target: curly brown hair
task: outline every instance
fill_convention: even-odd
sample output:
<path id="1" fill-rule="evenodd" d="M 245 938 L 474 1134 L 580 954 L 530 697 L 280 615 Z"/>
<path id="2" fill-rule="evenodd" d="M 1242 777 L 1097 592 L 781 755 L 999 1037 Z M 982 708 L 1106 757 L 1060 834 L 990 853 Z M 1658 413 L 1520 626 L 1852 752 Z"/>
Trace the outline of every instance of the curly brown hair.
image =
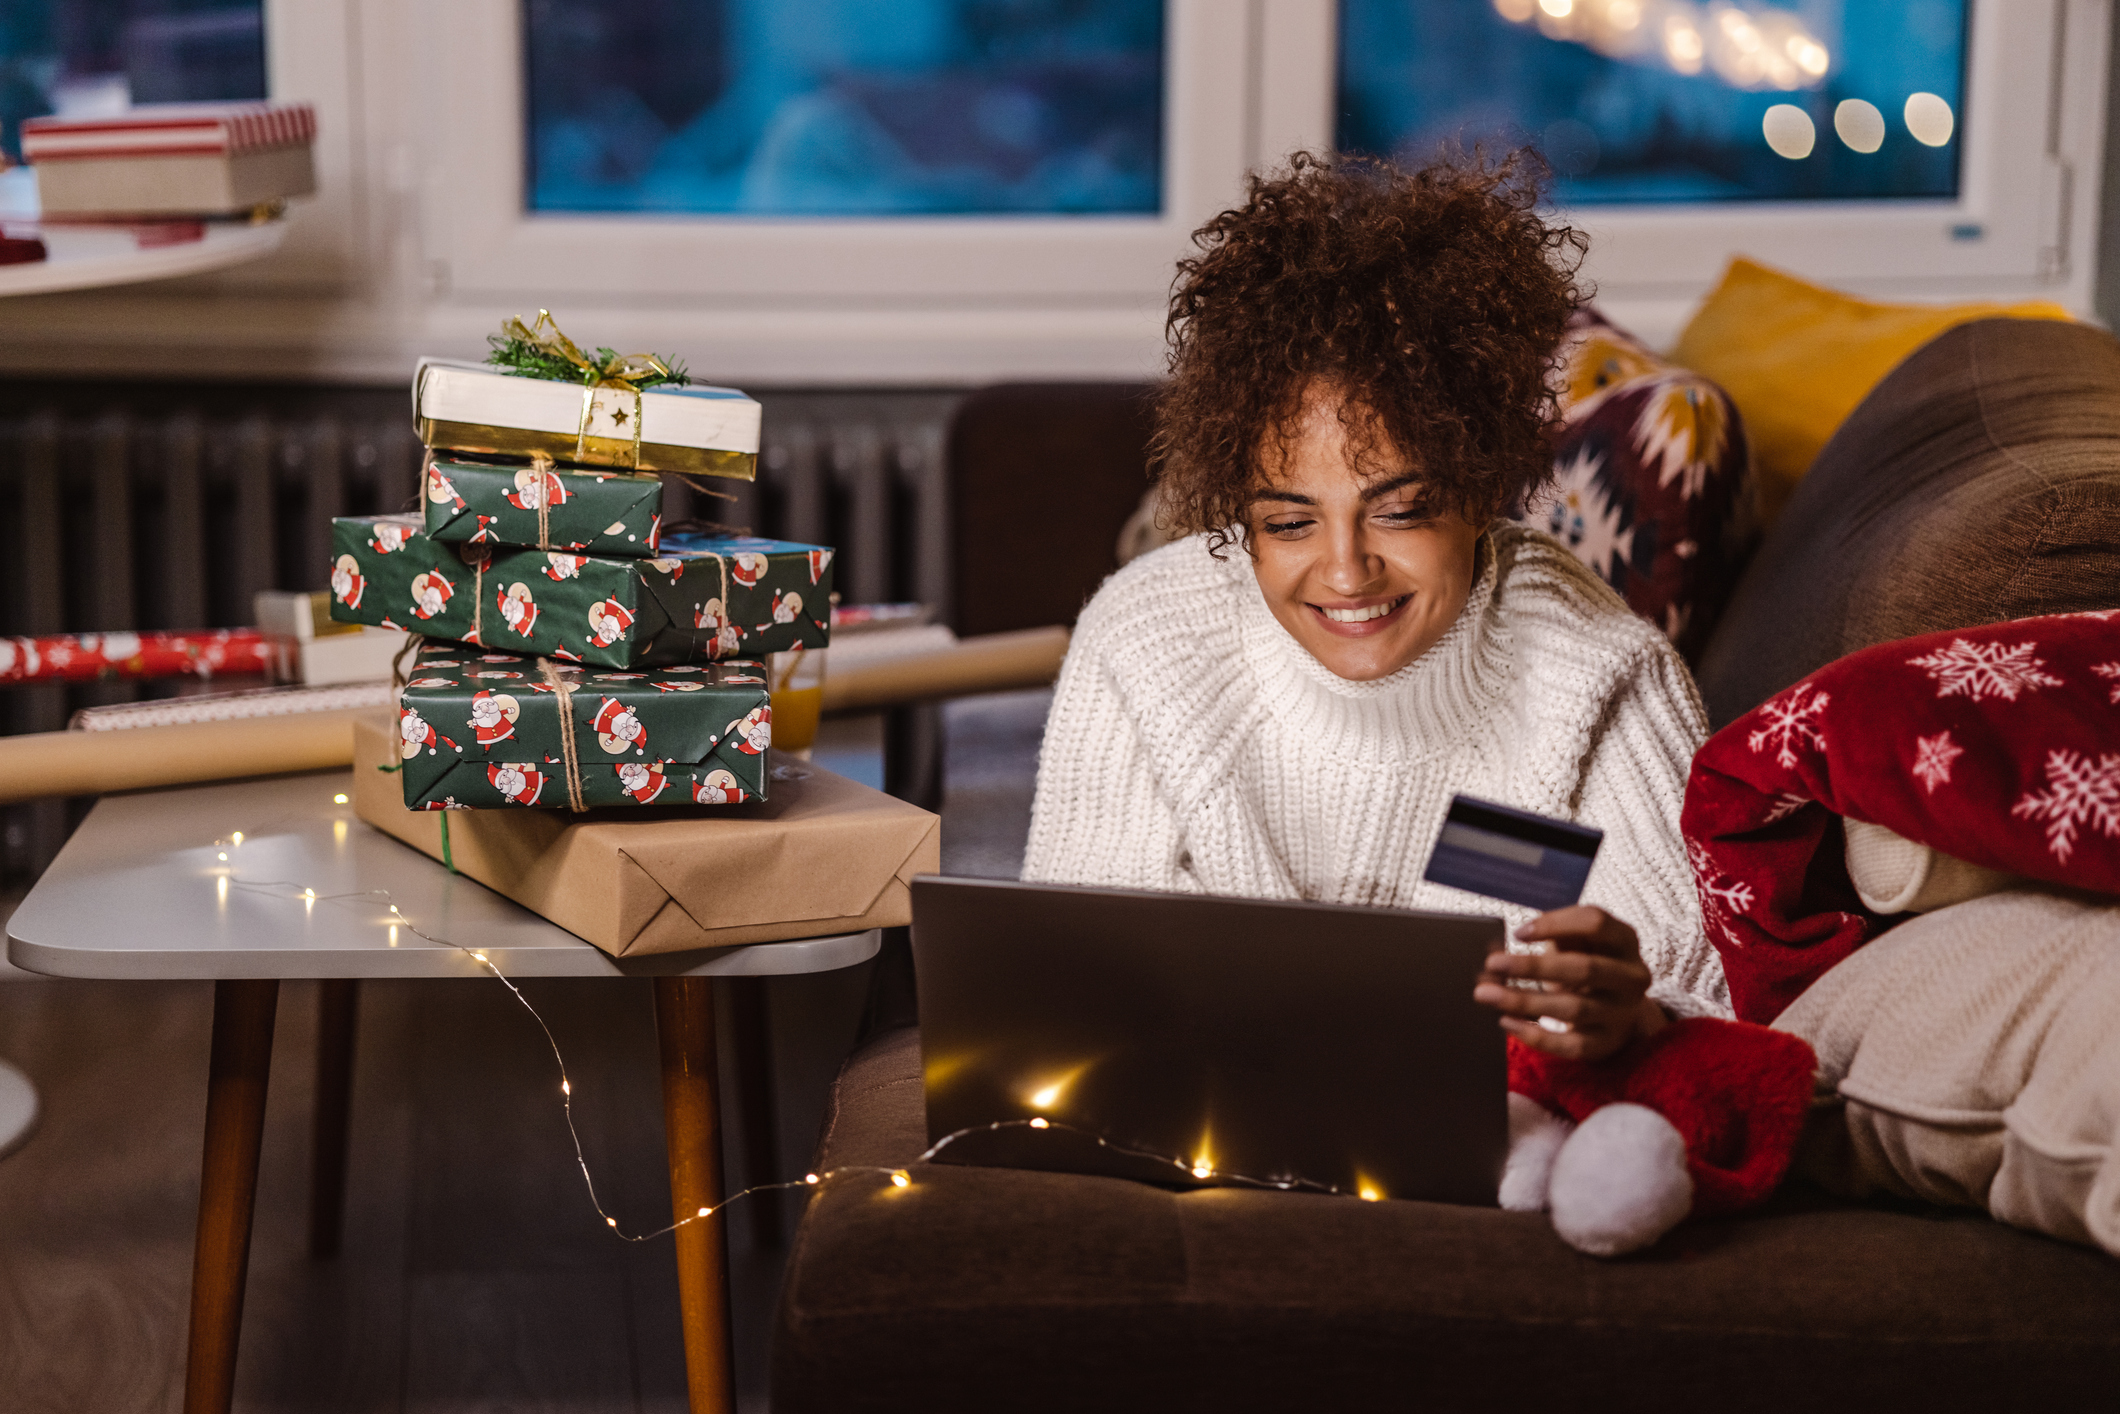
<path id="1" fill-rule="evenodd" d="M 1321 381 L 1333 387 L 1357 467 L 1373 466 L 1387 450 L 1425 470 L 1435 507 L 1481 524 L 1540 487 L 1551 475 L 1549 434 L 1558 422 L 1551 373 L 1566 319 L 1583 295 L 1574 278 L 1588 238 L 1536 211 L 1546 167 L 1525 149 L 1493 162 L 1473 153 L 1409 171 L 1379 160 L 1297 154 L 1283 172 L 1251 178 L 1247 202 L 1210 220 L 1192 236 L 1201 253 L 1180 261 L 1167 317 L 1170 377 L 1159 397 L 1153 449 L 1164 519 L 1181 532 L 1211 531 L 1213 548 L 1249 541 L 1245 515 L 1264 479 L 1268 444 L 1283 448 L 1309 387 Z"/>

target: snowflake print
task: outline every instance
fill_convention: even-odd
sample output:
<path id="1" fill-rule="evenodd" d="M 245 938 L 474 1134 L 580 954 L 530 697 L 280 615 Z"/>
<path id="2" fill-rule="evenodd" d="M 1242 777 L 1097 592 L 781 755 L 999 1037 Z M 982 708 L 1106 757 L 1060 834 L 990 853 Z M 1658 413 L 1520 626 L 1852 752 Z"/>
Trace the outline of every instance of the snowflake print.
<path id="1" fill-rule="evenodd" d="M 2042 672 L 2044 661 L 2033 654 L 2037 643 L 2028 641 L 2012 645 L 1997 643 L 1976 644 L 1957 638 L 1946 648 L 1907 661 L 1910 666 L 1923 667 L 1938 685 L 1938 698 L 1961 694 L 1976 702 L 1991 696 L 2014 703 L 2021 692 L 2062 685 L 2062 680 Z"/>
<path id="2" fill-rule="evenodd" d="M 1947 730 L 1930 737 L 1917 737 L 1915 759 L 1911 768 L 1912 774 L 1922 781 L 1927 792 L 1932 795 L 1938 785 L 1948 783 L 1951 778 L 1952 763 L 1964 752 L 1954 741 Z"/>
<path id="3" fill-rule="evenodd" d="M 1777 764 L 1787 770 L 1797 763 L 1799 748 L 1826 749 L 1826 738 L 1814 719 L 1828 706 L 1830 694 L 1816 691 L 1809 683 L 1803 683 L 1764 705 L 1765 725 L 1748 736 L 1748 746 L 1757 753 L 1771 744 L 1775 747 Z"/>
<path id="4" fill-rule="evenodd" d="M 2013 817 L 2046 821 L 2048 845 L 2060 863 L 2067 863 L 2075 846 L 2079 827 L 2090 826 L 2106 837 L 2120 836 L 2120 754 L 2102 754 L 2094 763 L 2088 755 L 2065 749 L 2049 750 L 2046 765 L 2047 791 L 2029 793 L 2011 808 Z"/>
<path id="5" fill-rule="evenodd" d="M 2109 703 L 2120 705 L 2120 661 L 2093 665 L 2091 671 L 2099 676 L 2115 682 L 2110 691 Z"/>
<path id="6" fill-rule="evenodd" d="M 1688 840 L 1688 855 L 1695 873 L 1702 905 L 1704 922 L 1711 931 L 1734 946 L 1743 945 L 1731 925 L 1734 919 L 1747 913 L 1755 901 L 1754 891 L 1749 884 L 1722 875 L 1704 846 L 1698 841 Z"/>
<path id="7" fill-rule="evenodd" d="M 1763 823 L 1770 824 L 1778 822 L 1791 816 L 1810 802 L 1806 797 L 1792 793 L 1783 793 L 1777 797 L 1764 818 Z"/>

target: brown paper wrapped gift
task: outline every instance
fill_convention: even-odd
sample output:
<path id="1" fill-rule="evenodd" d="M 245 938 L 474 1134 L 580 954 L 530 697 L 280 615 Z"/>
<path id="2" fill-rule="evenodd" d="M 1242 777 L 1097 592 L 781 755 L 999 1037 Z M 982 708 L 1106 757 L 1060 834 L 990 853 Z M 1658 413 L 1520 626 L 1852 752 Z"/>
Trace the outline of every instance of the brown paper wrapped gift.
<path id="1" fill-rule="evenodd" d="M 378 768 L 396 764 L 396 737 L 385 719 L 355 723 L 355 809 L 360 819 L 440 860 L 445 820 L 453 868 L 617 957 L 854 932 L 911 922 L 910 879 L 940 869 L 939 817 L 811 764 L 794 763 L 804 776 L 774 781 L 770 801 L 733 806 L 570 812 L 539 809 L 413 811 L 405 808 L 396 775 Z"/>

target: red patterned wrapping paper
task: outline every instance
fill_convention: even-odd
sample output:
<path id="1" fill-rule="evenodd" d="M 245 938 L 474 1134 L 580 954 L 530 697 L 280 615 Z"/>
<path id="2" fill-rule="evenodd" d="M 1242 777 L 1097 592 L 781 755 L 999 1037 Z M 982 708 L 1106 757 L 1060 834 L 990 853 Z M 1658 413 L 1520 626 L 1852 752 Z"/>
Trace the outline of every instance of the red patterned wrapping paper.
<path id="1" fill-rule="evenodd" d="M 181 632 L 121 632 L 0 638 L 0 685 L 96 680 L 109 677 L 146 679 L 188 676 L 242 675 L 291 676 L 292 640 L 251 628 Z"/>

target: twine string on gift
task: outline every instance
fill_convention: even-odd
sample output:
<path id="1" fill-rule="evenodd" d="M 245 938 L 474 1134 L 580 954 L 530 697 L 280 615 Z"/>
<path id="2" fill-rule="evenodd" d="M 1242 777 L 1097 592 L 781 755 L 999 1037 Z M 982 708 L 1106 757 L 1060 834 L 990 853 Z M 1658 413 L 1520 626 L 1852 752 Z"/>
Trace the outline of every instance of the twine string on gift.
<path id="1" fill-rule="evenodd" d="M 562 764 L 571 812 L 581 813 L 586 809 L 582 792 L 580 768 L 571 703 L 575 685 L 564 677 L 550 658 L 541 657 L 536 661 L 543 681 L 555 695 L 560 719 Z"/>
<path id="2" fill-rule="evenodd" d="M 290 881 L 239 879 L 231 872 L 224 876 L 230 886 L 255 894 L 313 905 L 366 899 L 385 906 L 393 943 L 400 928 L 425 942 L 458 950 L 504 985 L 540 1028 L 558 1070 L 563 1114 L 590 1205 L 607 1230 L 622 1241 L 640 1243 L 655 1240 L 713 1216 L 746 1198 L 788 1190 L 817 1189 L 835 1179 L 863 1175 L 884 1177 L 895 1190 L 913 1187 L 914 1176 L 906 1167 L 852 1163 L 806 1174 L 800 1179 L 751 1185 L 663 1226 L 642 1233 L 628 1233 L 601 1202 L 572 1110 L 572 1080 L 552 1029 L 532 1003 L 486 951 L 422 930 L 394 901 L 389 890 L 371 889 L 326 895 Z M 1211 1180 L 1220 1185 L 1282 1192 L 1301 1191 L 1376 1202 L 1386 1195 L 1366 1183 L 1352 1189 L 1290 1175 L 1263 1177 L 1217 1168 L 1207 1153 L 1188 1158 L 1116 1142 L 1097 1131 L 1041 1115 L 968 1126 L 936 1139 L 914 1162 L 932 1162 L 948 1148 L 975 1135 L 1020 1129 L 1079 1135 L 1112 1154 L 1174 1168 L 1174 1182 Z M 215 842 L 225 851 L 242 845 L 241 832 Z"/>

